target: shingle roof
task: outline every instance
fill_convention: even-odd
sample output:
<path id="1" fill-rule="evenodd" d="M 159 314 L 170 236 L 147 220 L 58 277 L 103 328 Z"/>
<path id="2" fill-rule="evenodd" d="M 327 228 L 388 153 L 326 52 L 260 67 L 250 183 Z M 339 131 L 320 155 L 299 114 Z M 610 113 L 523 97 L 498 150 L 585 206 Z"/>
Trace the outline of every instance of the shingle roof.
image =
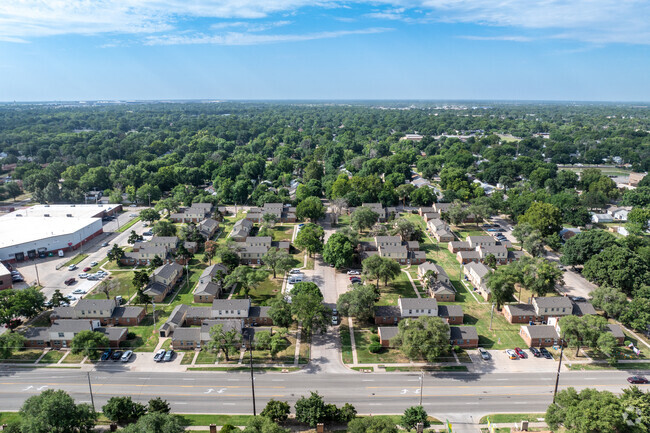
<path id="1" fill-rule="evenodd" d="M 227 269 L 224 265 L 220 264 L 215 264 L 208 266 L 202 273 L 200 277 L 201 278 L 214 278 L 220 270 L 224 275 L 227 274 Z"/>
<path id="2" fill-rule="evenodd" d="M 401 237 L 399 236 L 376 236 L 375 238 L 375 242 L 378 243 L 401 243 L 402 241 Z"/>
<path id="3" fill-rule="evenodd" d="M 92 330 L 91 320 L 87 319 L 63 319 L 61 320 L 56 320 L 50 328 L 50 332 L 79 332 L 85 330 Z"/>
<path id="4" fill-rule="evenodd" d="M 181 326 L 184 323 L 187 311 L 190 307 L 184 304 L 178 304 L 173 310 L 166 322 L 177 326 Z"/>
<path id="5" fill-rule="evenodd" d="M 159 282 L 154 282 L 152 283 L 151 283 L 146 287 L 144 291 L 146 294 L 161 295 L 165 293 L 166 293 L 169 288 L 169 287 Z"/>
<path id="6" fill-rule="evenodd" d="M 398 307 L 396 306 L 378 306 L 374 308 L 374 313 L 375 317 L 399 317 L 400 315 L 400 311 Z"/>
<path id="7" fill-rule="evenodd" d="M 95 330 L 98 332 L 102 332 L 108 337 L 109 341 L 116 341 L 121 339 L 124 335 L 128 333 L 128 328 L 124 327 L 106 327 L 104 328 L 99 328 Z"/>
<path id="8" fill-rule="evenodd" d="M 480 258 L 480 254 L 479 252 L 474 250 L 469 250 L 471 251 L 459 251 L 457 254 L 463 259 L 478 259 Z"/>
<path id="9" fill-rule="evenodd" d="M 504 307 L 509 311 L 511 316 L 535 316 L 536 314 L 534 306 L 531 304 L 509 304 Z"/>
<path id="10" fill-rule="evenodd" d="M 200 279 L 194 292 L 196 294 L 208 294 L 214 296 L 218 295 L 221 289 L 220 285 L 209 280 Z"/>
<path id="11" fill-rule="evenodd" d="M 249 318 L 253 318 L 262 317 L 264 318 L 269 317 L 269 312 L 271 307 L 267 306 L 252 306 L 249 310 Z"/>
<path id="12" fill-rule="evenodd" d="M 172 341 L 192 341 L 197 343 L 201 341 L 201 328 L 195 327 L 180 327 L 175 329 L 172 335 Z"/>
<path id="13" fill-rule="evenodd" d="M 381 252 L 390 253 L 407 253 L 408 251 L 406 247 L 407 246 L 399 245 L 398 246 L 392 245 L 382 245 L 379 247 Z"/>
<path id="14" fill-rule="evenodd" d="M 533 298 L 532 302 L 540 308 L 564 308 L 572 310 L 573 306 L 571 301 L 568 297 L 562 296 L 552 296 L 550 297 L 537 297 Z"/>
<path id="15" fill-rule="evenodd" d="M 113 299 L 84 299 L 79 300 L 73 308 L 76 310 L 85 310 L 83 311 L 92 310 L 103 310 L 112 309 L 116 307 L 116 301 Z"/>
<path id="16" fill-rule="evenodd" d="M 461 305 L 452 304 L 448 305 L 440 305 L 438 308 L 438 315 L 441 317 L 463 317 L 464 313 Z"/>
<path id="17" fill-rule="evenodd" d="M 123 307 L 117 307 L 113 310 L 112 317 L 115 318 L 123 317 L 126 318 L 136 318 L 142 313 L 143 309 L 142 307 L 132 306 L 127 306 Z"/>
<path id="18" fill-rule="evenodd" d="M 212 305 L 212 310 L 246 310 L 250 308 L 251 303 L 250 299 L 214 299 Z"/>
<path id="19" fill-rule="evenodd" d="M 466 240 L 469 242 L 474 243 L 486 243 L 484 242 L 491 243 L 496 243 L 496 240 L 490 236 L 467 236 Z"/>
<path id="20" fill-rule="evenodd" d="M 53 310 L 52 315 L 62 319 L 69 318 L 73 318 L 75 317 L 74 312 L 74 307 L 55 307 Z"/>
<path id="21" fill-rule="evenodd" d="M 478 333 L 475 327 L 471 326 L 461 326 L 457 327 L 453 325 L 450 329 L 450 340 L 478 340 L 479 338 Z"/>
<path id="22" fill-rule="evenodd" d="M 597 314 L 596 310 L 590 302 L 585 301 L 581 302 L 573 302 L 573 309 L 572 314 L 580 316 L 589 315 L 593 315 Z"/>
<path id="23" fill-rule="evenodd" d="M 390 340 L 394 338 L 398 335 L 398 330 L 400 329 L 396 326 L 379 326 L 378 329 L 379 336 L 381 340 Z"/>
<path id="24" fill-rule="evenodd" d="M 489 268 L 483 264 L 482 263 L 478 263 L 470 262 L 472 263 L 465 264 L 464 267 L 469 270 L 473 270 L 475 274 L 477 274 L 479 278 L 483 278 L 484 277 L 491 272 Z"/>
<path id="25" fill-rule="evenodd" d="M 608 324 L 608 330 L 617 338 L 623 338 L 626 336 L 625 335 L 622 329 L 619 325 L 613 324 Z"/>
<path id="26" fill-rule="evenodd" d="M 408 310 L 409 309 L 434 309 L 438 308 L 438 303 L 436 299 L 432 298 L 398 298 L 398 305 L 400 305 L 402 309 Z"/>
<path id="27" fill-rule="evenodd" d="M 560 338 L 558 334 L 554 327 L 550 325 L 535 325 L 531 326 L 527 325 L 524 325 L 523 328 L 526 328 L 531 338 L 556 339 Z"/>
<path id="28" fill-rule="evenodd" d="M 183 268 L 180 264 L 174 262 L 170 264 L 165 264 L 159 267 L 154 271 L 153 275 L 164 279 L 168 279 L 172 277 L 175 273 L 182 272 Z"/>
<path id="29" fill-rule="evenodd" d="M 210 338 L 209 332 L 212 326 L 220 324 L 223 325 L 223 331 L 227 332 L 231 330 L 235 330 L 241 333 L 242 331 L 242 324 L 241 320 L 237 319 L 225 319 L 221 320 L 205 320 L 202 322 L 200 330 L 201 334 L 201 339 L 204 341 L 209 340 Z"/>
<path id="30" fill-rule="evenodd" d="M 22 335 L 28 340 L 49 341 L 49 337 L 50 327 L 28 327 L 24 332 L 23 330 Z"/>
<path id="31" fill-rule="evenodd" d="M 188 307 L 185 318 L 202 319 L 207 319 L 211 317 L 212 313 L 212 307 Z"/>

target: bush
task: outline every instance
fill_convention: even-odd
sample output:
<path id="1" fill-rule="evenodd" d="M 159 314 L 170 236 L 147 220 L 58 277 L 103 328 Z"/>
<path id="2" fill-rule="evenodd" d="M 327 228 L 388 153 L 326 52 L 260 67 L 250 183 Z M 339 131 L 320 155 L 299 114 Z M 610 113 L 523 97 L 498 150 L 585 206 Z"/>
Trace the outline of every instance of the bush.
<path id="1" fill-rule="evenodd" d="M 379 343 L 380 341 L 380 339 L 378 335 L 374 334 L 373 334 L 370 339 L 372 343 L 373 342 Z"/>
<path id="2" fill-rule="evenodd" d="M 461 350 L 461 348 L 457 345 L 456 344 L 453 348 L 453 350 L 455 353 L 459 353 Z"/>
<path id="3" fill-rule="evenodd" d="M 224 424 L 220 430 L 220 433 L 229 433 L 240 432 L 241 430 L 237 427 L 231 424 Z"/>
<path id="4" fill-rule="evenodd" d="M 372 353 L 378 353 L 381 351 L 382 347 L 380 343 L 378 342 L 374 342 L 369 345 L 368 350 Z"/>

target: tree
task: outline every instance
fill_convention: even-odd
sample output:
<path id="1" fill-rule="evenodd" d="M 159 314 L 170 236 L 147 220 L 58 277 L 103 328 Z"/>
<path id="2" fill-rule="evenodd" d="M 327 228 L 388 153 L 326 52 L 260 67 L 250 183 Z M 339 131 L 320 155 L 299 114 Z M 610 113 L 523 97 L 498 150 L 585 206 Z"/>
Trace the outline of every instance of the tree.
<path id="1" fill-rule="evenodd" d="M 217 250 L 218 245 L 216 241 L 209 240 L 205 242 L 204 247 L 204 258 L 208 260 L 209 261 L 209 265 L 211 265 L 211 261 L 213 257 L 214 257 Z"/>
<path id="2" fill-rule="evenodd" d="M 85 356 L 93 357 L 97 350 L 104 350 L 109 347 L 109 341 L 107 336 L 103 333 L 89 330 L 84 330 L 76 334 L 73 338 L 71 344 L 71 350 L 73 354 L 77 354 L 81 353 Z"/>
<path id="3" fill-rule="evenodd" d="M 207 347 L 214 351 L 217 350 L 221 350 L 224 354 L 226 361 L 229 361 L 229 354 L 241 344 L 241 334 L 235 329 L 224 331 L 224 324 L 216 324 L 211 327 L 209 332 L 210 338 Z"/>
<path id="4" fill-rule="evenodd" d="M 409 241 L 416 240 L 415 237 L 418 232 L 419 228 L 415 226 L 415 224 L 409 220 L 405 218 L 397 218 L 393 223 L 393 233 L 397 235 L 401 236 L 404 241 Z"/>
<path id="5" fill-rule="evenodd" d="M 111 397 L 103 407 L 102 405 L 102 412 L 108 419 L 119 424 L 125 424 L 135 422 L 146 413 L 146 406 L 142 405 L 141 403 L 135 402 L 128 396 L 119 396 L 117 397 Z"/>
<path id="6" fill-rule="evenodd" d="M 162 194 L 160 189 L 157 185 L 153 186 L 147 183 L 146 183 L 137 189 L 136 196 L 137 200 L 142 203 L 146 203 L 150 206 L 152 201 L 156 201 L 160 199 Z"/>
<path id="7" fill-rule="evenodd" d="M 142 240 L 143 238 L 143 236 L 139 235 L 133 230 L 131 230 L 130 234 L 127 241 L 130 244 L 134 244 L 137 242 Z"/>
<path id="8" fill-rule="evenodd" d="M 177 212 L 180 207 L 180 203 L 174 198 L 169 198 L 163 199 L 158 201 L 153 209 L 157 212 L 166 211 L 168 217 L 173 212 Z M 141 211 L 141 215 L 145 210 Z"/>
<path id="9" fill-rule="evenodd" d="M 558 233 L 562 227 L 562 218 L 560 210 L 555 206 L 551 204 L 542 202 L 534 202 L 523 215 L 518 218 L 518 223 L 526 223 L 540 231 L 543 237 Z"/>
<path id="10" fill-rule="evenodd" d="M 338 232 L 333 234 L 332 234 L 324 246 L 323 251 L 323 259 L 326 263 L 333 264 L 338 269 L 345 267 L 352 261 L 355 247 L 348 237 Z"/>
<path id="11" fill-rule="evenodd" d="M 415 428 L 417 424 L 422 423 L 426 427 L 430 426 L 428 419 L 428 415 L 422 406 L 413 406 L 406 409 L 401 419 L 401 425 L 409 430 Z"/>
<path id="12" fill-rule="evenodd" d="M 616 243 L 616 237 L 612 234 L 603 230 L 586 230 L 572 237 L 566 241 L 562 249 L 562 253 L 561 262 L 566 265 L 580 265 L 585 263 L 593 256 Z"/>
<path id="13" fill-rule="evenodd" d="M 157 222 L 153 225 L 152 231 L 155 236 L 165 237 L 174 236 L 177 234 L 177 227 L 171 222 L 166 220 L 162 220 Z"/>
<path id="14" fill-rule="evenodd" d="M 604 332 L 599 335 L 596 345 L 599 351 L 604 354 L 610 357 L 613 362 L 617 362 L 615 356 L 617 352 L 619 343 L 615 336 L 609 332 Z"/>
<path id="15" fill-rule="evenodd" d="M 24 336 L 16 332 L 12 331 L 8 331 L 0 335 L 0 359 L 4 360 L 9 359 L 14 351 L 19 349 L 23 347 L 26 340 Z"/>
<path id="16" fill-rule="evenodd" d="M 394 422 L 387 418 L 369 416 L 369 417 L 356 418 L 350 421 L 348 425 L 348 433 L 398 433 L 398 429 Z"/>
<path id="17" fill-rule="evenodd" d="M 340 295 L 337 301 L 337 307 L 341 315 L 354 317 L 358 320 L 363 321 L 370 321 L 374 316 L 374 304 L 376 296 L 375 290 L 371 286 L 355 284 L 352 290 Z"/>
<path id="18" fill-rule="evenodd" d="M 245 433 L 290 433 L 290 430 L 281 427 L 267 417 L 261 416 L 252 417 L 248 422 L 247 425 L 243 431 Z"/>
<path id="19" fill-rule="evenodd" d="M 316 284 L 309 282 L 302 282 L 295 285 L 291 292 L 291 308 L 292 314 L 296 320 L 301 321 L 303 329 L 306 334 L 310 334 L 314 330 L 325 331 L 331 319 L 331 310 L 322 303 L 323 297 Z"/>
<path id="20" fill-rule="evenodd" d="M 343 213 L 343 209 L 347 208 L 348 204 L 346 198 L 338 197 L 340 198 L 335 198 L 330 201 L 330 213 L 332 217 L 332 224 L 338 224 L 338 217 Z"/>
<path id="21" fill-rule="evenodd" d="M 415 186 L 409 183 L 410 184 L 403 184 L 398 186 L 395 190 L 397 194 L 399 199 L 402 203 L 403 206 L 406 206 L 406 203 L 409 198 L 411 193 L 415 190 Z"/>
<path id="22" fill-rule="evenodd" d="M 296 208 L 296 219 L 303 220 L 307 219 L 313 222 L 325 216 L 325 208 L 321 201 L 318 197 L 310 196 L 312 197 L 308 197 L 298 204 Z"/>
<path id="23" fill-rule="evenodd" d="M 541 234 L 539 230 L 533 229 L 530 233 L 525 239 L 523 243 L 522 248 L 527 251 L 534 257 L 539 257 L 545 255 L 544 239 Z"/>
<path id="24" fill-rule="evenodd" d="M 455 225 L 460 225 L 466 219 L 469 214 L 468 210 L 464 207 L 460 201 L 456 200 L 453 203 L 445 213 L 445 217 L 451 223 Z"/>
<path id="25" fill-rule="evenodd" d="M 583 276 L 589 280 L 599 285 L 605 285 L 617 288 L 628 294 L 633 294 L 633 292 L 645 284 L 650 284 L 650 269 L 648 264 L 637 254 L 627 248 L 615 245 L 607 248 L 592 257 L 585 263 L 583 271 Z"/>
<path id="26" fill-rule="evenodd" d="M 146 222 L 151 223 L 160 219 L 160 215 L 158 211 L 154 209 L 148 208 L 144 209 L 139 213 L 140 219 Z"/>
<path id="27" fill-rule="evenodd" d="M 44 310 L 45 297 L 40 291 L 33 287 L 22 290 L 10 289 L 0 291 L 0 325 L 4 324 L 11 329 L 17 326 L 19 322 L 15 320 L 21 317 L 32 318 Z"/>
<path id="28" fill-rule="evenodd" d="M 398 334 L 395 341 L 405 355 L 411 360 L 423 358 L 429 362 L 433 362 L 440 356 L 449 352 L 449 325 L 439 317 L 422 316 L 416 319 L 405 319 L 399 322 L 398 329 Z"/>
<path id="29" fill-rule="evenodd" d="M 159 255 L 156 254 L 150 262 L 148 268 L 152 271 L 163 265 L 164 263 L 162 259 Z"/>
<path id="30" fill-rule="evenodd" d="M 628 304 L 623 312 L 619 317 L 619 320 L 625 325 L 633 329 L 641 332 L 645 332 L 650 324 L 650 299 L 641 297 L 636 297 Z"/>
<path id="31" fill-rule="evenodd" d="M 496 269 L 497 265 L 496 256 L 495 258 L 494 254 L 488 253 L 490 254 L 487 254 L 484 260 L 484 264 L 487 266 L 488 266 L 493 269 Z"/>
<path id="32" fill-rule="evenodd" d="M 163 413 L 168 414 L 171 410 L 169 403 L 165 400 L 159 397 L 148 400 L 147 409 L 148 413 Z"/>
<path id="33" fill-rule="evenodd" d="M 144 288 L 141 288 L 137 290 L 137 302 L 145 306 L 145 313 L 147 313 L 147 306 L 151 304 L 153 304 L 153 297 L 144 292 Z"/>
<path id="34" fill-rule="evenodd" d="M 234 284 L 239 284 L 244 295 L 244 296 L 248 296 L 249 291 L 254 288 L 267 279 L 267 273 L 262 270 L 257 270 L 253 268 L 245 266 L 238 267 L 224 279 L 225 285 L 228 287 Z"/>
<path id="35" fill-rule="evenodd" d="M 626 226 L 631 233 L 637 234 L 641 234 L 648 230 L 648 223 L 650 220 L 650 209 L 637 208 L 631 210 L 628 215 L 627 222 Z"/>
<path id="36" fill-rule="evenodd" d="M 185 428 L 180 420 L 178 416 L 166 413 L 154 412 L 141 416 L 136 423 L 127 426 L 120 432 L 127 433 L 181 433 L 185 431 Z"/>
<path id="37" fill-rule="evenodd" d="M 290 405 L 286 402 L 278 401 L 271 398 L 260 415 L 268 418 L 274 422 L 278 423 L 283 422 L 287 420 L 290 413 Z"/>
<path id="38" fill-rule="evenodd" d="M 295 242 L 294 243 L 296 247 L 307 250 L 310 258 L 315 253 L 320 253 L 323 249 L 324 230 L 321 226 L 310 223 L 302 227 L 296 236 Z"/>
<path id="39" fill-rule="evenodd" d="M 599 433 L 628 431 L 623 414 L 623 408 L 617 397 L 609 391 L 598 391 L 589 387 L 579 392 L 572 387 L 558 392 L 554 403 L 547 408 L 545 420 L 549 427 L 556 431 L 562 425 L 567 432 L 578 433 Z"/>
<path id="40" fill-rule="evenodd" d="M 605 286 L 600 286 L 591 292 L 592 302 L 593 306 L 603 311 L 607 317 L 618 318 L 626 308 L 628 303 L 626 295 L 619 289 Z"/>
<path id="41" fill-rule="evenodd" d="M 511 300 L 515 292 L 515 287 L 516 277 L 512 271 L 506 267 L 508 266 L 498 268 L 493 272 L 487 275 L 486 280 L 486 285 L 488 289 L 490 289 L 491 296 L 493 301 L 496 305 L 497 310 L 500 310 L 503 305 Z"/>
<path id="42" fill-rule="evenodd" d="M 37 395 L 28 398 L 21 407 L 19 426 L 21 432 L 38 433 L 91 433 L 95 426 L 97 415 L 89 404 L 75 404 L 74 399 L 68 395 L 65 391 L 48 389 Z"/>
<path id="43" fill-rule="evenodd" d="M 352 213 L 351 218 L 351 224 L 353 228 L 360 232 L 360 231 L 371 228 L 374 224 L 378 221 L 379 215 L 371 209 L 363 206 L 358 208 Z"/>
<path id="44" fill-rule="evenodd" d="M 293 322 L 291 310 L 291 306 L 283 297 L 279 297 L 271 301 L 269 312 L 269 316 L 272 318 L 273 322 L 276 326 L 285 327 L 289 327 Z"/>
<path id="45" fill-rule="evenodd" d="M 562 271 L 553 263 L 541 258 L 522 257 L 524 258 L 507 266 L 515 268 L 519 276 L 519 282 L 534 294 L 541 297 L 555 290 L 556 285 L 563 285 Z"/>
<path id="46" fill-rule="evenodd" d="M 53 307 L 57 307 L 68 304 L 68 301 L 59 289 L 55 289 L 55 290 L 50 300 L 51 306 Z M 100 292 L 101 290 L 101 283 L 100 285 Z"/>
<path id="47" fill-rule="evenodd" d="M 362 273 L 366 278 L 376 280 L 376 290 L 377 296 L 379 293 L 379 282 L 382 276 L 383 257 L 377 255 L 373 255 L 363 260 L 362 265 Z"/>
<path id="48" fill-rule="evenodd" d="M 109 251 L 107 254 L 107 257 L 109 261 L 115 261 L 118 266 L 120 262 L 123 258 L 125 254 L 124 250 L 117 245 L 118 244 L 113 244 L 113 246 Z"/>
<path id="49" fill-rule="evenodd" d="M 399 264 L 393 260 L 388 258 L 382 258 L 382 262 L 379 271 L 380 278 L 384 280 L 384 285 L 387 286 L 389 281 L 394 279 L 401 274 L 401 268 Z"/>
<path id="50" fill-rule="evenodd" d="M 345 403 L 338 411 L 338 421 L 347 423 L 351 421 L 356 418 L 357 412 L 355 407 L 349 403 Z"/>
<path id="51" fill-rule="evenodd" d="M 410 194 L 410 200 L 412 205 L 419 206 L 430 206 L 436 202 L 436 196 L 433 189 L 427 187 L 423 187 L 415 190 Z"/>
<path id="52" fill-rule="evenodd" d="M 523 249 L 523 244 L 528 237 L 534 229 L 530 224 L 524 223 L 520 223 L 515 225 L 512 231 L 513 236 L 515 237 L 522 246 L 519 250 Z"/>
<path id="53" fill-rule="evenodd" d="M 11 182 L 6 184 L 5 185 L 5 190 L 6 192 L 13 200 L 15 203 L 17 197 L 22 193 L 22 191 L 19 185 L 15 182 Z"/>
<path id="54" fill-rule="evenodd" d="M 225 265 L 230 273 L 239 266 L 240 260 L 239 256 L 234 252 L 230 250 L 223 250 L 220 254 L 221 263 Z"/>
<path id="55" fill-rule="evenodd" d="M 296 414 L 296 420 L 306 424 L 313 428 L 319 423 L 325 421 L 327 416 L 325 404 L 322 397 L 316 392 L 311 392 L 308 398 L 301 396 L 301 398 L 297 400 L 294 406 Z"/>
<path id="56" fill-rule="evenodd" d="M 276 277 L 276 272 L 279 271 L 285 272 L 291 269 L 293 265 L 293 258 L 286 250 L 275 247 L 272 247 L 263 255 L 262 260 L 267 267 L 272 270 L 274 280 Z"/>

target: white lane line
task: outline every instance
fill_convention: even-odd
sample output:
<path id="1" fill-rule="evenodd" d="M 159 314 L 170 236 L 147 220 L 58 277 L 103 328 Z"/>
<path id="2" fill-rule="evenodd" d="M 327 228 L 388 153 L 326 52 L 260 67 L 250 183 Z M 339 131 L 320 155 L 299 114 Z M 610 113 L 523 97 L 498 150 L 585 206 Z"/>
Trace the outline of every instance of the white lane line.
<path id="1" fill-rule="evenodd" d="M 374 380 L 372 379 L 368 379 L 364 380 L 361 381 L 365 382 L 374 382 Z"/>
<path id="2" fill-rule="evenodd" d="M 187 381 L 193 381 L 196 379 L 191 379 L 185 378 L 182 380 Z"/>
<path id="3" fill-rule="evenodd" d="M 274 379 L 271 381 L 276 382 L 283 382 L 286 380 L 282 379 Z"/>
<path id="4" fill-rule="evenodd" d="M 369 406 L 381 406 L 384 404 L 380 403 L 370 403 Z"/>
<path id="5" fill-rule="evenodd" d="M 179 405 L 185 405 L 189 403 L 186 402 L 176 402 L 172 404 Z"/>
<path id="6" fill-rule="evenodd" d="M 227 381 L 239 381 L 239 379 L 227 379 Z"/>
<path id="7" fill-rule="evenodd" d="M 233 406 L 237 405 L 234 403 L 221 403 L 224 405 Z"/>

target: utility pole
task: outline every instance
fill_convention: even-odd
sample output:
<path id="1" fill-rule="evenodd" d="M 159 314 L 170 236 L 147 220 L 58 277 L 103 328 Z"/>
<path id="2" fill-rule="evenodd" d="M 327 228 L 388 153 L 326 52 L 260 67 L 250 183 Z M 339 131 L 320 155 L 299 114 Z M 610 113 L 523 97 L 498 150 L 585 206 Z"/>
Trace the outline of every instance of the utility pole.
<path id="1" fill-rule="evenodd" d="M 491 310 L 490 323 L 489 330 L 493 330 L 492 329 L 493 316 L 495 303 L 493 301 Z"/>
<path id="2" fill-rule="evenodd" d="M 421 371 L 420 382 L 420 391 L 419 402 L 419 406 L 422 406 L 422 402 L 423 386 L 424 371 Z"/>
<path id="3" fill-rule="evenodd" d="M 94 398 L 93 395 L 89 372 L 87 372 L 88 383 L 89 387 L 91 403 L 93 408 L 93 412 L 95 412 Z"/>
<path id="4" fill-rule="evenodd" d="M 250 361 L 251 383 L 252 396 L 253 408 L 253 415 L 256 416 L 256 405 L 255 398 L 254 377 L 253 363 L 252 350 L 252 334 L 249 334 L 249 341 Z"/>
<path id="5" fill-rule="evenodd" d="M 153 333 L 157 332 L 156 331 L 155 316 L 155 302 L 152 302 L 153 308 Z M 145 306 L 146 308 L 146 303 Z"/>
<path id="6" fill-rule="evenodd" d="M 555 386 L 553 395 L 553 399 L 552 403 L 554 404 L 555 402 L 556 396 L 558 389 L 560 375 L 560 371 L 562 362 L 564 346 L 564 341 L 562 338 L 560 341 L 561 346 L 560 359 L 558 364 L 558 368 L 556 378 Z"/>
<path id="7" fill-rule="evenodd" d="M 149 193 L 148 195 L 148 199 L 149 207 L 151 207 L 151 194 Z"/>
<path id="8" fill-rule="evenodd" d="M 36 260 L 34 263 L 35 270 L 37 281 L 37 285 L 40 286 L 40 282 L 37 266 Z"/>

